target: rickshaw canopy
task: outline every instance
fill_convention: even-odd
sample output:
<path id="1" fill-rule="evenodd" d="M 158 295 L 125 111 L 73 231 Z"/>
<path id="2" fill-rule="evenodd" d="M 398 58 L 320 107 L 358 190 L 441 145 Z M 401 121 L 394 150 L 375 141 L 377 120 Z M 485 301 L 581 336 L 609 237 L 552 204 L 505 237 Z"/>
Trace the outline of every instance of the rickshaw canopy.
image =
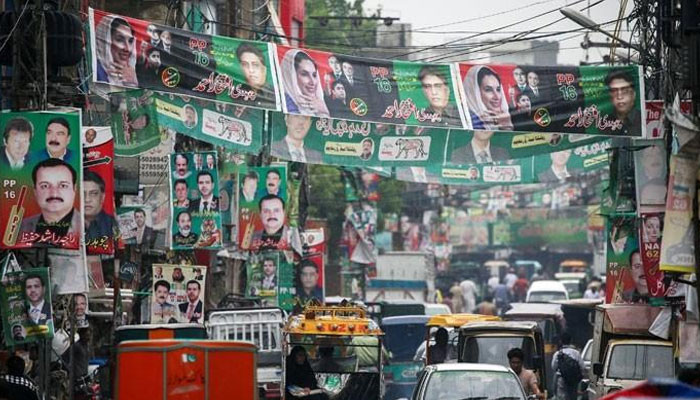
<path id="1" fill-rule="evenodd" d="M 478 321 L 499 321 L 502 319 L 498 316 L 464 313 L 458 314 L 440 314 L 431 316 L 426 325 L 429 327 L 447 327 L 458 328 L 466 324 Z"/>
<path id="2" fill-rule="evenodd" d="M 384 334 L 375 321 L 367 317 L 365 309 L 355 306 L 310 306 L 305 308 L 302 314 L 290 316 L 284 328 L 284 333 L 299 335 L 349 336 L 380 336 Z"/>

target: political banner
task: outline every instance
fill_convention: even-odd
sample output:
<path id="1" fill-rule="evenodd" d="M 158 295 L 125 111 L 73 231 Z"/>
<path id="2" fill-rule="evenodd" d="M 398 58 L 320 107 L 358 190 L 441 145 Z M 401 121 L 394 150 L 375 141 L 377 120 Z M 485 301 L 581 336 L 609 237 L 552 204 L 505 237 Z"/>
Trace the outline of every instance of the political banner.
<path id="1" fill-rule="evenodd" d="M 152 280 L 153 284 L 153 291 L 151 295 L 151 304 L 150 323 L 155 324 L 180 323 L 204 323 L 205 309 L 204 305 L 207 267 L 203 266 L 183 265 L 153 264 L 152 268 L 153 272 Z"/>
<path id="2" fill-rule="evenodd" d="M 81 293 L 86 293 L 89 289 L 87 266 L 85 262 L 85 257 L 82 248 L 79 250 L 51 249 L 47 250 L 51 270 L 51 285 L 55 290 L 58 295 Z"/>
<path id="3" fill-rule="evenodd" d="M 54 326 L 51 299 L 51 288 L 48 268 L 33 268 L 21 270 L 17 268 L 11 271 L 7 267 L 11 257 L 7 257 L 3 262 L 3 273 L 0 288 L 0 308 L 2 312 L 2 321 L 5 343 L 8 347 L 36 341 L 43 338 L 52 338 L 54 333 Z"/>
<path id="4" fill-rule="evenodd" d="M 665 116 L 664 105 L 664 101 L 660 100 L 647 100 L 645 104 L 646 110 L 646 139 L 660 139 L 664 137 L 664 122 Z M 680 102 L 680 109 L 682 114 L 692 114 L 692 101 L 688 100 L 684 100 Z"/>
<path id="5" fill-rule="evenodd" d="M 512 64 L 481 64 L 459 63 L 457 67 L 459 71 L 464 109 L 472 130 L 495 131 L 581 133 L 593 135 L 640 137 L 645 136 L 645 125 L 642 116 L 644 96 L 641 68 L 637 66 L 594 67 L 590 66 L 571 67 L 567 66 L 544 67 L 540 66 L 524 66 Z"/>
<path id="6" fill-rule="evenodd" d="M 115 156 L 136 156 L 147 152 L 157 147 L 164 141 L 168 139 L 168 132 L 164 129 L 160 129 L 155 111 L 154 100 L 150 91 L 137 90 L 110 94 L 111 125 L 114 142 Z"/>
<path id="7" fill-rule="evenodd" d="M 664 272 L 659 269 L 659 265 L 661 252 L 661 243 L 663 232 L 663 228 L 662 223 L 664 218 L 663 213 L 646 213 L 641 214 L 640 237 L 641 260 L 643 265 L 644 280 L 640 280 L 638 285 L 642 293 L 647 292 L 650 298 L 664 298 L 667 289 L 667 285 L 664 279 Z"/>
<path id="8" fill-rule="evenodd" d="M 285 250 L 290 247 L 292 235 L 288 220 L 289 198 L 287 187 L 287 164 L 274 164 L 266 167 L 240 167 L 237 181 L 239 185 L 238 193 L 239 217 L 238 227 L 240 248 L 246 250 Z"/>
<path id="9" fill-rule="evenodd" d="M 89 9 L 90 50 L 93 82 L 123 87 L 152 89 L 270 110 L 280 110 L 279 97 L 276 81 L 275 66 L 272 56 L 274 47 L 271 43 L 249 41 L 221 36 L 211 36 L 96 10 Z"/>
<path id="10" fill-rule="evenodd" d="M 302 257 L 297 266 L 296 275 L 296 298 L 300 304 L 306 304 L 310 299 L 315 298 L 323 303 L 325 291 L 325 263 L 326 243 L 324 229 L 308 229 L 301 234 L 301 238 L 304 250 Z"/>
<path id="11" fill-rule="evenodd" d="M 337 119 L 345 119 L 404 125 L 463 128 L 465 123 L 456 91 L 456 76 L 452 65 L 371 59 L 276 45 L 282 97 L 282 107 L 285 114 L 305 115 Z"/>
<path id="12" fill-rule="evenodd" d="M 82 191 L 82 158 L 80 121 L 81 113 L 27 112 L 14 113 L 1 113 L 0 118 L 0 128 L 3 132 L 5 146 L 0 149 L 0 178 L 3 182 L 0 215 L 2 234 L 1 248 L 53 247 L 71 249 L 78 249 L 83 230 L 81 195 Z"/>
<path id="13" fill-rule="evenodd" d="M 533 157 L 512 160 L 488 164 L 465 166 L 446 166 L 410 167 L 396 167 L 396 179 L 411 182 L 440 184 L 463 185 L 507 184 L 535 183 L 533 172 Z"/>
<path id="14" fill-rule="evenodd" d="M 171 214 L 172 218 L 171 231 L 171 248 L 176 250 L 199 248 L 220 248 L 222 244 L 222 225 L 220 209 L 219 184 L 217 167 L 216 152 L 198 152 L 194 153 L 175 153 L 171 158 L 170 186 L 171 190 Z"/>
<path id="15" fill-rule="evenodd" d="M 693 210 L 693 204 L 696 193 L 696 186 L 698 163 L 695 158 L 686 158 L 680 155 L 673 155 L 670 159 L 670 168 L 666 206 L 663 224 L 664 228 L 661 249 L 660 270 L 684 273 L 695 273 L 695 252 L 694 248 L 695 228 L 692 222 Z"/>
<path id="16" fill-rule="evenodd" d="M 117 211 L 117 222 L 119 229 L 122 243 L 128 245 L 135 245 L 139 246 L 143 249 L 153 249 L 156 244 L 157 236 L 156 230 L 153 224 L 153 213 L 149 205 L 139 205 L 137 206 L 122 206 Z"/>
<path id="17" fill-rule="evenodd" d="M 114 187 L 114 142 L 110 127 L 83 127 L 82 132 L 83 158 L 83 181 L 85 232 L 85 244 L 87 254 L 114 254 L 114 239 L 117 226 L 115 218 Z"/>
<path id="18" fill-rule="evenodd" d="M 602 168 L 608 168 L 609 163 L 608 150 L 611 145 L 611 140 L 602 141 L 577 147 L 573 149 L 562 150 L 548 154 L 538 155 L 533 157 L 534 166 L 533 166 L 536 182 L 543 183 L 547 183 L 562 182 L 572 178 L 577 177 Z"/>
<path id="19" fill-rule="evenodd" d="M 662 140 L 637 140 L 634 145 L 640 148 L 634 151 L 635 175 L 635 181 L 637 208 L 638 212 L 660 212 L 664 210 L 667 188 L 667 155 L 665 142 Z"/>
<path id="20" fill-rule="evenodd" d="M 273 113 L 271 155 L 284 160 L 316 164 L 351 166 L 420 166 L 443 163 L 448 130 L 400 126 L 324 118 L 314 118 L 302 115 L 287 115 L 280 113 Z"/>
<path id="21" fill-rule="evenodd" d="M 646 284 L 637 235 L 638 230 L 635 224 L 636 218 L 632 216 L 609 216 L 607 223 L 607 232 L 608 236 L 606 258 L 606 303 L 631 303 L 646 302 L 649 294 L 645 292 Z"/>

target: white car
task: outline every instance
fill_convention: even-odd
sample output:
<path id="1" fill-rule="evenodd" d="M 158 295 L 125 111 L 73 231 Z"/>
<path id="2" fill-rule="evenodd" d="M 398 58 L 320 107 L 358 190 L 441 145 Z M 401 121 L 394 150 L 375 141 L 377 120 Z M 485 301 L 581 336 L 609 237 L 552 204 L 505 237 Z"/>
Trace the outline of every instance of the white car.
<path id="1" fill-rule="evenodd" d="M 569 295 L 566 288 L 562 282 L 553 280 L 539 280 L 531 283 L 527 293 L 526 300 L 527 303 L 543 303 L 560 300 L 569 300 Z"/>
<path id="2" fill-rule="evenodd" d="M 455 363 L 451 364 L 437 364 L 428 366 L 420 373 L 418 383 L 410 400 L 453 400 L 462 399 L 495 400 L 526 400 L 526 395 L 516 374 L 508 368 L 498 365 L 488 364 Z"/>
<path id="3" fill-rule="evenodd" d="M 450 309 L 446 304 L 430 303 L 425 303 L 425 315 L 429 316 L 441 314 L 450 314 L 452 313 Z"/>

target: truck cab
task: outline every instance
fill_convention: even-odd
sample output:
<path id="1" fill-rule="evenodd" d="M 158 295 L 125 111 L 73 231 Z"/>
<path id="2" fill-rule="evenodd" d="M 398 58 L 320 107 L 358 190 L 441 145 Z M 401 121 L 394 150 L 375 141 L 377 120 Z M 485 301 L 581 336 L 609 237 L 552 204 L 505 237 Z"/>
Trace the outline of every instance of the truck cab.
<path id="1" fill-rule="evenodd" d="M 634 385 L 649 378 L 656 377 L 671 378 L 675 376 L 673 347 L 671 341 L 661 340 L 648 332 L 649 328 L 661 309 L 645 305 L 631 305 L 608 304 L 597 306 L 594 329 L 594 336 L 591 348 L 591 369 L 587 391 L 589 400 L 600 398 L 608 394 Z"/>

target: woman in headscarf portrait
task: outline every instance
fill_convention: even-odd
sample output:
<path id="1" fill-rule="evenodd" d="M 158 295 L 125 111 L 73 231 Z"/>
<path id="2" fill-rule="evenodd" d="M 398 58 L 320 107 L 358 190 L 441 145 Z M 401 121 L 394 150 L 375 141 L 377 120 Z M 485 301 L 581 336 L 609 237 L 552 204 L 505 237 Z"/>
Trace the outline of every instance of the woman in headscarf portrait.
<path id="1" fill-rule="evenodd" d="M 473 129 L 496 130 L 512 130 L 513 126 L 506 97 L 504 93 L 500 78 L 496 72 L 486 66 L 480 65 L 469 69 L 463 82 L 468 106 Z"/>
<path id="2" fill-rule="evenodd" d="M 114 16 L 107 16 L 102 18 L 96 28 L 96 43 L 97 61 L 96 72 L 98 81 L 115 85 L 137 87 L 138 83 L 135 69 L 137 56 L 136 58 L 135 34 L 133 29 L 125 19 Z"/>
<path id="3" fill-rule="evenodd" d="M 328 109 L 324 101 L 324 95 L 317 66 L 313 59 L 306 53 L 301 50 L 294 49 L 287 51 L 283 58 L 281 67 L 282 73 L 282 81 L 285 92 L 285 99 L 287 108 L 287 112 L 297 114 L 318 116 L 319 117 L 330 117 Z"/>

